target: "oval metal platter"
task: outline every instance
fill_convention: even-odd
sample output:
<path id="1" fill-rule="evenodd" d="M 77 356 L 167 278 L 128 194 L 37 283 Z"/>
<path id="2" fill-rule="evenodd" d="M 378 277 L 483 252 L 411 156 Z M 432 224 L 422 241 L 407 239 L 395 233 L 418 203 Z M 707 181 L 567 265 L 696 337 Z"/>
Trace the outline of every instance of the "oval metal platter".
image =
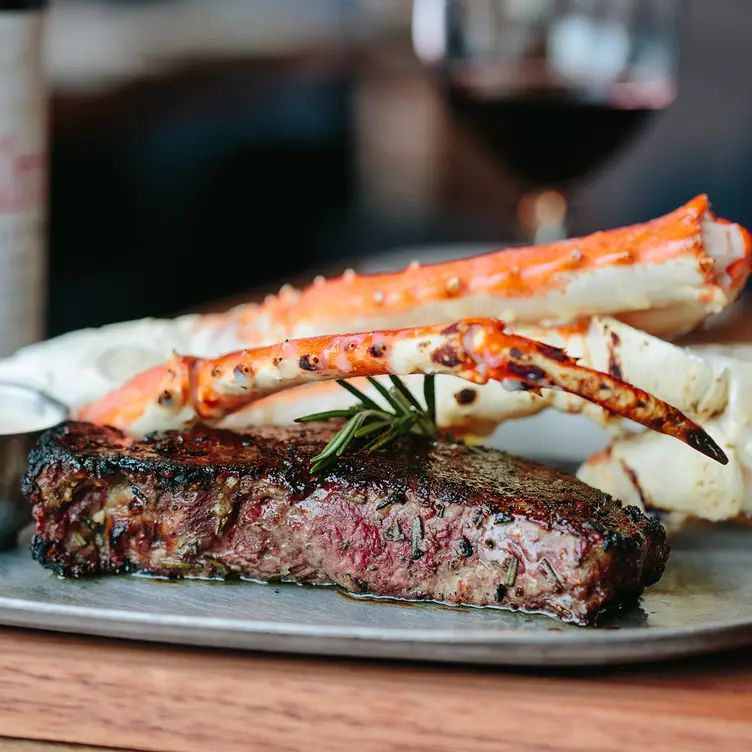
<path id="1" fill-rule="evenodd" d="M 349 596 L 334 588 L 243 582 L 169 581 L 133 576 L 121 576 L 74 581 L 60 579 L 33 561 L 26 546 L 0 554 L 0 624 L 81 634 L 223 648 L 348 657 L 415 660 L 495 665 L 578 666 L 654 661 L 752 644 L 752 528 L 716 526 L 681 534 L 671 539 L 671 554 L 664 577 L 636 605 L 596 627 L 578 628 L 547 617 L 492 609 L 452 608 L 440 605 L 368 600 Z M 500 448 L 574 470 L 582 459 L 606 444 L 605 434 L 583 418 L 550 412 L 502 426 L 491 443 Z M 368 269 L 382 271 L 412 256 L 434 261 L 442 256 L 432 253 L 400 252 Z M 452 247 L 445 256 L 468 255 L 472 249 Z"/>

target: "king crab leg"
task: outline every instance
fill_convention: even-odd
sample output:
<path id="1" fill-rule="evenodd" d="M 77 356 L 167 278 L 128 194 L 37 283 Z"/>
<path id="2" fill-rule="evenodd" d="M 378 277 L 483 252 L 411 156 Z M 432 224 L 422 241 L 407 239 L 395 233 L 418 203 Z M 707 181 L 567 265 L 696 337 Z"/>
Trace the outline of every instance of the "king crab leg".
<path id="1" fill-rule="evenodd" d="M 562 350 L 507 331 L 503 323 L 493 318 L 471 318 L 444 325 L 288 340 L 278 345 L 236 352 L 211 360 L 176 355 L 167 365 L 150 370 L 97 403 L 79 410 L 78 419 L 114 426 L 134 434 L 183 426 L 192 420 L 214 424 L 266 395 L 313 382 L 364 376 L 423 374 L 448 374 L 479 385 L 498 380 L 513 390 L 559 389 L 598 404 L 606 410 L 658 432 L 675 437 L 720 463 L 728 461 L 724 453 L 701 427 L 678 410 L 650 394 L 609 375 L 579 365 Z"/>
<path id="2" fill-rule="evenodd" d="M 300 292 L 287 285 L 260 305 L 243 305 L 227 313 L 200 320 L 196 332 L 210 328 L 249 347 L 290 338 L 342 332 L 345 327 L 365 329 L 427 325 L 473 316 L 493 316 L 509 322 L 557 326 L 592 316 L 613 316 L 653 334 L 669 338 L 696 329 L 710 314 L 717 313 L 737 297 L 750 273 L 752 262 L 752 237 L 743 227 L 713 216 L 707 196 L 701 195 L 668 215 L 643 223 L 546 245 L 505 249 L 478 256 L 422 266 L 416 262 L 401 271 L 383 274 L 358 275 L 350 271 L 335 279 L 319 278 Z"/>

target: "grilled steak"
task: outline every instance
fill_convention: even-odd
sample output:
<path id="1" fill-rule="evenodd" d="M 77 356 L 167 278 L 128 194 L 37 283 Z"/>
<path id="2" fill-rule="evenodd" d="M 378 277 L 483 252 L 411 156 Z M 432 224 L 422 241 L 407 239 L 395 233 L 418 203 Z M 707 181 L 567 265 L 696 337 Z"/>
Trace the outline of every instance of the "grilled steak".
<path id="1" fill-rule="evenodd" d="M 487 448 L 442 443 L 434 444 L 415 435 L 374 454 L 345 454 L 334 469 L 317 478 L 310 475 L 309 462 L 333 434 L 330 425 L 259 429 L 243 434 L 201 428 L 155 435 L 137 442 L 114 430 L 71 421 L 47 432 L 32 452 L 23 490 L 33 505 L 37 530 L 31 547 L 37 560 L 61 575 L 72 576 L 138 571 L 173 577 L 247 577 L 303 583 L 335 583 L 352 592 L 544 612 L 578 624 L 590 624 L 604 609 L 631 601 L 661 576 L 668 554 L 665 532 L 656 521 L 563 473 Z"/>

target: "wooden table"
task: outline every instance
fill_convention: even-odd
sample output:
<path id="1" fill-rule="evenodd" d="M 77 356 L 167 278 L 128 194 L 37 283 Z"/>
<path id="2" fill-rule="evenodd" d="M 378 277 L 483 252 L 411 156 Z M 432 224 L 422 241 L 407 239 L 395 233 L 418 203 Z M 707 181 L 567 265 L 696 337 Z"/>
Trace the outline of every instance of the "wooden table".
<path id="1" fill-rule="evenodd" d="M 0 728 L 5 736 L 133 749 L 184 752 L 267 750 L 271 752 L 302 750 L 381 752 L 386 750 L 572 752 L 637 751 L 736 752 L 752 749 L 752 649 L 676 663 L 584 672 L 558 672 L 553 674 L 337 660 L 319 660 L 180 648 L 29 632 L 0 629 Z M 71 747 L 0 740 L 0 750 L 57 752 Z"/>

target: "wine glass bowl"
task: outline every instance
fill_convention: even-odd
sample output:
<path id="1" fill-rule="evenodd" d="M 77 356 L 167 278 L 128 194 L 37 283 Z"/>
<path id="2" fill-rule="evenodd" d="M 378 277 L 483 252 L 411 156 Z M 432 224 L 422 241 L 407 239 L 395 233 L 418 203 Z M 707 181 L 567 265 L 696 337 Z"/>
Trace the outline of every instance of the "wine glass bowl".
<path id="1" fill-rule="evenodd" d="M 418 56 L 432 71 L 438 88 L 454 117 L 479 140 L 484 148 L 514 180 L 520 195 L 519 217 L 560 217 L 554 196 L 562 197 L 578 182 L 595 174 L 636 135 L 654 114 L 669 107 L 675 98 L 680 0 L 414 0 L 412 25 L 413 45 Z M 550 225 L 533 227 L 527 232 L 539 241 L 542 228 L 547 239 L 556 231 Z M 548 204 L 542 211 L 534 206 L 537 196 L 543 196 Z"/>

